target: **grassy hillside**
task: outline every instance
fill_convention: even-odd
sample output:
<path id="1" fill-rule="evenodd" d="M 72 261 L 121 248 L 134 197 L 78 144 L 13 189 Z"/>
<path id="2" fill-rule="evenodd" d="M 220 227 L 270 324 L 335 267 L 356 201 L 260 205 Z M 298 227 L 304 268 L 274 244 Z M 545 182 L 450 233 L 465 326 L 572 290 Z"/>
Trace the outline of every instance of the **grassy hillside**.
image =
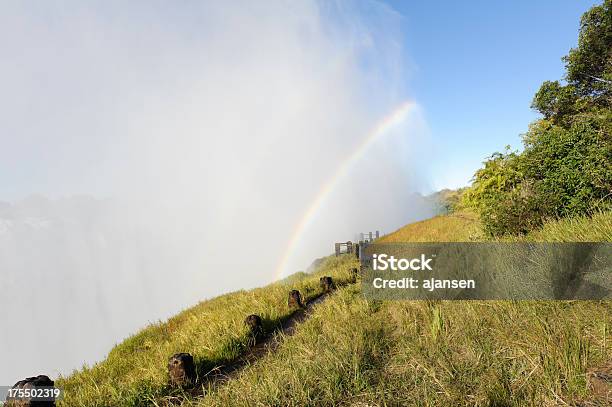
<path id="1" fill-rule="evenodd" d="M 330 405 L 363 406 L 497 406 L 594 405 L 585 402 L 604 403 L 605 384 L 593 389 L 592 373 L 610 368 L 612 349 L 610 345 L 611 302 L 579 301 L 555 302 L 468 301 L 441 301 L 372 302 L 364 299 L 358 283 L 344 286 L 316 307 L 311 317 L 298 326 L 294 335 L 282 338 L 278 349 L 245 368 L 235 380 L 208 390 L 205 395 L 187 399 L 183 405 L 212 406 L 309 406 Z M 246 347 L 248 337 L 243 322 L 245 315 L 255 312 L 262 314 L 270 327 L 289 314 L 286 304 L 287 290 L 296 287 L 311 297 L 318 293 L 318 275 L 329 274 L 341 281 L 349 281 L 348 270 L 356 264 L 353 258 L 345 257 L 327 259 L 313 275 L 301 274 L 259 289 L 228 294 L 200 304 L 163 323 L 153 325 L 117 346 L 106 360 L 58 382 L 65 390 L 66 398 L 60 405 L 161 405 L 173 393 L 166 385 L 166 361 L 171 354 L 181 351 L 193 353 L 202 373 L 233 359 Z M 445 241 L 484 240 L 476 217 L 468 213 L 457 213 L 411 224 L 381 239 L 385 241 Z M 593 217 L 551 222 L 522 239 L 544 241 L 612 241 L 612 212 Z"/>
<path id="2" fill-rule="evenodd" d="M 287 294 L 290 289 L 298 289 L 308 300 L 322 293 L 319 287 L 319 275 L 329 275 L 340 283 L 348 281 L 350 268 L 356 266 L 356 260 L 347 257 L 327 259 L 314 274 L 298 275 L 265 287 L 247 291 L 238 291 L 208 300 L 182 312 L 165 322 L 152 325 L 122 342 L 113 349 L 105 360 L 91 367 L 87 367 L 66 378 L 61 378 L 55 383 L 64 389 L 65 395 L 59 406 L 104 406 L 149 405 L 176 393 L 167 386 L 167 364 L 169 356 L 179 352 L 190 352 L 194 357 L 198 372 L 202 376 L 215 367 L 230 363 L 243 353 L 250 340 L 244 320 L 247 315 L 257 313 L 263 318 L 264 329 L 271 331 L 293 312 L 287 305 Z"/>
<path id="3" fill-rule="evenodd" d="M 480 221 L 475 213 L 468 211 L 462 211 L 446 215 L 442 215 L 422 221 L 409 224 L 388 235 L 382 237 L 379 242 L 451 242 L 474 241 L 485 241 L 489 240 L 482 231 Z M 533 231 L 522 237 L 507 237 L 498 240 L 510 240 L 515 241 L 519 240 L 553 242 L 565 242 L 580 241 L 584 242 L 603 241 L 612 242 L 612 212 L 597 213 L 591 217 L 577 217 L 558 220 L 545 223 L 542 228 Z"/>
<path id="4" fill-rule="evenodd" d="M 409 224 L 388 235 L 381 237 L 378 242 L 457 242 L 483 240 L 484 238 L 477 215 L 468 211 L 464 211 L 445 215 L 441 215 L 425 220 Z"/>
<path id="5" fill-rule="evenodd" d="M 575 217 L 562 219 L 558 221 L 545 223 L 543 227 L 528 234 L 522 239 L 533 241 L 558 242 L 595 242 L 599 241 L 612 242 L 612 212 L 606 212 L 597 214 L 592 217 Z"/>
<path id="6" fill-rule="evenodd" d="M 297 334 L 287 339 L 277 353 L 270 355 L 248 370 L 236 380 L 192 404 L 200 406 L 303 406 L 334 405 L 379 406 L 531 406 L 558 405 L 592 398 L 587 389 L 587 371 L 589 367 L 603 366 L 612 356 L 609 345 L 610 303 L 583 302 L 579 303 L 447 302 L 396 302 L 374 303 L 364 300 L 356 286 L 348 286 L 324 303 L 315 316 L 304 323 Z"/>
<path id="7" fill-rule="evenodd" d="M 198 406 L 253 405 L 299 406 L 308 405 L 397 406 L 503 406 L 610 405 L 603 392 L 611 389 L 592 379 L 594 372 L 609 371 L 612 354 L 609 329 L 612 318 L 612 303 L 591 301 L 546 302 L 476 301 L 442 301 L 368 302 L 360 295 L 359 286 L 348 286 L 324 303 L 315 316 L 304 323 L 297 334 L 289 338 L 276 354 L 270 355 L 247 371 L 237 380 L 193 403 Z M 476 218 L 469 214 L 455 214 L 448 216 L 441 216 L 406 226 L 380 240 L 389 241 L 456 241 L 481 238 Z M 542 241 L 611 241 L 612 212 L 588 218 L 550 222 L 542 230 L 534 232 L 522 239 Z"/>

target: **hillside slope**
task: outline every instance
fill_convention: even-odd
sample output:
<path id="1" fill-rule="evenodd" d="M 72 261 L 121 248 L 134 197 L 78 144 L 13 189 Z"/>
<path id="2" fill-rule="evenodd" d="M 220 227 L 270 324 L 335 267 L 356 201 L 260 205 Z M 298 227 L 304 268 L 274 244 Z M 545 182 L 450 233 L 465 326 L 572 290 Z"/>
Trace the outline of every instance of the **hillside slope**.
<path id="1" fill-rule="evenodd" d="M 595 373 L 609 369 L 612 356 L 609 335 L 612 312 L 611 301 L 529 302 L 494 301 L 376 302 L 364 300 L 358 284 L 350 284 L 340 288 L 317 307 L 311 317 L 298 326 L 294 335 L 282 338 L 276 351 L 266 355 L 224 385 L 206 389 L 203 396 L 182 398 L 184 405 L 211 406 L 308 406 L 331 405 L 373 406 L 518 406 L 575 405 L 588 402 L 604 404 L 607 383 L 596 387 Z M 288 289 L 296 287 L 311 297 L 318 293 L 318 276 L 328 274 L 340 281 L 349 281 L 349 268 L 355 267 L 355 259 L 346 256 L 327 259 L 312 275 L 300 275 L 259 289 L 228 294 L 202 303 L 163 323 L 149 327 L 113 349 L 106 360 L 57 382 L 65 389 L 66 397 L 59 405 L 161 405 L 169 402 L 173 393 L 167 386 L 166 361 L 172 353 L 182 351 L 194 354 L 203 372 L 232 360 L 247 346 L 243 317 L 253 311 L 264 315 L 269 328 L 287 315 L 286 296 Z M 443 241 L 484 240 L 477 221 L 471 214 L 461 213 L 435 218 L 409 225 L 381 239 L 385 241 Z M 612 213 L 549 223 L 542 229 L 523 238 L 528 240 L 611 241 Z"/>
<path id="2" fill-rule="evenodd" d="M 380 238 L 378 242 L 451 242 L 474 241 L 490 241 L 482 231 L 478 215 L 469 211 L 462 211 L 446 215 L 442 215 L 407 225 L 391 233 Z M 499 240 L 516 240 L 551 242 L 602 241 L 612 242 L 612 211 L 603 213 L 598 213 L 591 217 L 577 217 L 558 220 L 545 223 L 543 227 L 522 237 L 508 237 Z"/>
<path id="3" fill-rule="evenodd" d="M 477 215 L 468 211 L 464 211 L 445 215 L 439 215 L 429 219 L 409 224 L 391 233 L 380 238 L 378 242 L 461 242 L 468 241 L 483 240 L 484 238 Z"/>
<path id="4" fill-rule="evenodd" d="M 257 314 L 262 317 L 265 331 L 272 332 L 295 311 L 287 306 L 288 290 L 298 289 L 307 300 L 322 294 L 318 278 L 323 275 L 331 275 L 338 284 L 343 284 L 351 280 L 350 269 L 358 265 L 354 258 L 344 257 L 339 258 L 329 258 L 313 273 L 308 275 L 298 274 L 268 286 L 247 291 L 243 290 L 223 295 L 203 302 L 178 314 L 167 321 L 153 324 L 127 339 L 112 349 L 104 361 L 83 369 L 67 377 L 58 379 L 55 383 L 65 391 L 65 397 L 59 402 L 59 406 L 121 406 L 152 405 L 171 398 L 182 391 L 168 387 L 167 363 L 170 356 L 181 351 L 193 354 L 198 374 L 202 377 L 216 367 L 233 363 L 249 345 L 251 338 L 244 322 L 246 315 Z"/>
<path id="5" fill-rule="evenodd" d="M 499 301 L 442 301 L 368 302 L 362 297 L 358 286 L 347 286 L 319 308 L 317 315 L 304 323 L 296 335 L 288 339 L 275 355 L 270 355 L 227 386 L 193 403 L 198 406 L 253 405 L 299 406 L 308 405 L 396 406 L 505 406 L 610 405 L 611 387 L 595 378 L 598 373 L 611 372 L 612 351 L 609 338 L 612 309 L 611 301 L 525 302 Z M 478 222 L 467 213 L 441 216 L 406 226 L 380 240 L 387 241 L 459 241 L 465 238 L 485 239 L 477 228 Z M 521 238 L 527 240 L 550 241 L 610 241 L 612 230 L 612 212 L 587 218 L 549 222 L 543 229 Z"/>

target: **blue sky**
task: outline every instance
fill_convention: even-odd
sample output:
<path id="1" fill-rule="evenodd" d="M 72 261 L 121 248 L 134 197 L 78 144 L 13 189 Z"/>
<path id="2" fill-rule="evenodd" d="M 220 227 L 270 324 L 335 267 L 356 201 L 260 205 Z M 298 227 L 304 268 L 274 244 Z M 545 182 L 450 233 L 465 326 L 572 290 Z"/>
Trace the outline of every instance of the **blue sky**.
<path id="1" fill-rule="evenodd" d="M 462 2 L 454 1 L 388 1 L 387 4 L 403 15 L 402 26 L 407 65 L 411 76 L 407 79 L 409 88 L 423 109 L 430 129 L 436 155 L 440 159 L 433 163 L 432 188 L 455 187 L 466 184 L 485 157 L 509 144 L 514 148 L 521 147 L 520 136 L 537 116 L 530 108 L 532 97 L 543 81 L 560 79 L 563 74 L 563 63 L 560 58 L 576 45 L 580 15 L 599 2 L 579 0 L 552 0 L 497 2 L 471 1 Z"/>

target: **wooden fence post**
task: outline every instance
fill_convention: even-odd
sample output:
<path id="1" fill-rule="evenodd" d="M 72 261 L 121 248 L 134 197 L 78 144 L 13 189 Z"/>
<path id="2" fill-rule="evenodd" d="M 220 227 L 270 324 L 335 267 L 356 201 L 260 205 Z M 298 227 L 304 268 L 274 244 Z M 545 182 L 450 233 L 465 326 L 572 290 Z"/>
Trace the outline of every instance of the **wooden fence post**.
<path id="1" fill-rule="evenodd" d="M 193 356 L 188 353 L 176 353 L 168 360 L 168 371 L 171 385 L 181 387 L 188 387 L 195 384 L 196 378 L 195 366 Z"/>

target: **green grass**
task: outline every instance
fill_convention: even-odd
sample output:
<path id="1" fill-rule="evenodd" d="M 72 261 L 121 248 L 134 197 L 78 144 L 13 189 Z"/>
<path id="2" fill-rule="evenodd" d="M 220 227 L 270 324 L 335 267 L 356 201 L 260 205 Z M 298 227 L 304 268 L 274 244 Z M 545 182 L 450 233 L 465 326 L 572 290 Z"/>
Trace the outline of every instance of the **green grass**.
<path id="1" fill-rule="evenodd" d="M 612 354 L 604 342 L 604 326 L 610 325 L 610 303 L 583 302 L 579 303 L 446 302 L 396 302 L 374 303 L 366 301 L 360 294 L 358 286 L 348 286 L 320 306 L 315 316 L 305 322 L 294 336 L 287 338 L 276 354 L 269 355 L 246 371 L 236 380 L 191 404 L 201 406 L 316 406 L 334 405 L 375 406 L 533 406 L 555 405 L 559 400 L 578 400 L 588 397 L 585 372 L 587 366 L 609 360 Z"/>
<path id="2" fill-rule="evenodd" d="M 523 302 L 501 301 L 397 301 L 375 302 L 363 299 L 359 284 L 343 286 L 315 308 L 311 317 L 298 326 L 294 335 L 283 338 L 278 349 L 244 369 L 236 378 L 198 398 L 187 398 L 183 405 L 214 406 L 484 406 L 490 407 L 575 405 L 593 399 L 587 384 L 587 369 L 604 365 L 612 360 L 609 334 L 612 317 L 612 301 Z M 318 276 L 327 274 L 346 282 L 356 261 L 348 256 L 326 260 L 314 274 L 299 273 L 277 283 L 258 289 L 227 294 L 199 304 L 164 323 L 153 325 L 118 345 L 103 362 L 57 381 L 67 395 L 60 405 L 98 406 L 151 405 L 172 393 L 167 386 L 166 365 L 169 355 L 181 351 L 193 353 L 203 372 L 217 364 L 233 360 L 245 347 L 249 338 L 242 321 L 247 314 L 258 313 L 265 317 L 269 329 L 288 315 L 286 296 L 289 289 L 297 288 L 311 297 L 318 294 Z M 475 216 L 468 213 L 456 213 L 409 225 L 380 240 L 388 241 L 486 241 Z M 542 229 L 516 240 L 543 241 L 612 241 L 612 213 L 601 213 L 593 217 L 549 222 Z"/>
<path id="3" fill-rule="evenodd" d="M 612 315 L 612 301 L 523 302 L 501 301 L 420 301 L 368 302 L 362 297 L 358 286 L 348 286 L 322 304 L 313 317 L 300 326 L 296 335 L 288 338 L 275 354 L 270 354 L 226 386 L 190 403 L 199 406 L 310 406 L 331 405 L 376 406 L 528 406 L 569 405 L 594 398 L 587 387 L 587 367 L 602 366 L 612 359 L 609 332 Z M 485 240 L 474 217 L 464 213 L 440 216 L 402 228 L 381 241 L 444 241 Z M 610 241 L 612 213 L 586 218 L 550 222 L 541 230 L 520 239 L 535 241 Z"/>
<path id="4" fill-rule="evenodd" d="M 204 302 L 184 311 L 165 322 L 151 325 L 115 347 L 104 361 L 56 381 L 57 385 L 65 390 L 65 395 L 59 406 L 124 406 L 149 405 L 156 400 L 174 393 L 167 385 L 167 360 L 173 353 L 188 352 L 193 355 L 200 374 L 204 374 L 214 367 L 232 361 L 243 352 L 250 339 L 244 320 L 248 314 L 256 313 L 262 316 L 265 330 L 271 330 L 292 313 L 287 304 L 287 294 L 290 289 L 298 289 L 308 299 L 321 293 L 318 280 L 320 275 L 332 275 L 337 282 L 347 282 L 350 278 L 350 266 L 356 266 L 356 261 L 347 257 L 327 259 L 315 273 L 248 291 L 240 291 L 220 296 Z"/>
<path id="5" fill-rule="evenodd" d="M 441 215 L 422 221 L 409 224 L 388 235 L 381 237 L 378 242 L 447 242 L 490 241 L 482 231 L 480 222 L 477 215 L 469 211 L 461 211 L 447 215 Z M 583 242 L 612 241 L 612 212 L 598 213 L 591 217 L 576 217 L 547 222 L 541 228 L 521 237 L 508 237 L 499 240 L 515 241 L 520 240 L 551 242 Z"/>
<path id="6" fill-rule="evenodd" d="M 382 243 L 401 242 L 457 242 L 485 240 L 477 214 L 467 211 L 463 211 L 446 215 L 441 215 L 422 221 L 409 224 L 388 235 L 383 236 L 377 241 Z"/>
<path id="7" fill-rule="evenodd" d="M 532 232 L 521 239 L 532 241 L 555 242 L 612 242 L 612 212 L 604 212 L 595 214 L 591 217 L 576 217 L 563 219 L 546 223 L 541 229 Z"/>

